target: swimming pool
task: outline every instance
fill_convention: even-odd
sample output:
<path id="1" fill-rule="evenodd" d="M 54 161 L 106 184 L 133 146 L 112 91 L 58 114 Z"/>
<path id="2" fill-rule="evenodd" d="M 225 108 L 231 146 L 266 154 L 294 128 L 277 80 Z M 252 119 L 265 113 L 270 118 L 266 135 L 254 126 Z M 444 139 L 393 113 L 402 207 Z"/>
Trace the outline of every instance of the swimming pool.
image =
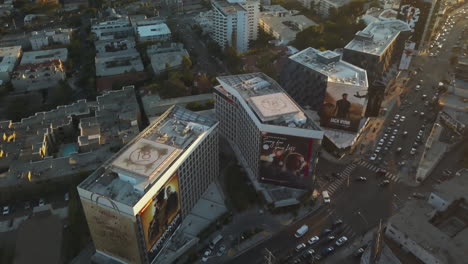
<path id="1" fill-rule="evenodd" d="M 78 151 L 78 147 L 77 145 L 72 143 L 73 144 L 66 144 L 62 146 L 60 151 L 59 154 L 60 157 L 67 157 L 74 153 L 77 153 Z"/>

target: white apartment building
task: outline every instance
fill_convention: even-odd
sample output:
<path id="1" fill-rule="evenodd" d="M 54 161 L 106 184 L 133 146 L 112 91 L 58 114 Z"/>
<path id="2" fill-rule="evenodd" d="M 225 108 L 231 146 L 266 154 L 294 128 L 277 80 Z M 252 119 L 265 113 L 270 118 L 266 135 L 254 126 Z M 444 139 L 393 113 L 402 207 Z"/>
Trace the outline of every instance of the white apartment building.
<path id="1" fill-rule="evenodd" d="M 10 76 L 13 71 L 14 67 L 17 65 L 22 52 L 22 50 L 21 46 L 13 46 L 9 47 L 0 47 L 0 81 L 3 82 L 10 80 Z"/>
<path id="2" fill-rule="evenodd" d="M 214 22 L 212 34 L 212 38 L 224 49 L 227 45 L 234 46 L 239 53 L 247 51 L 248 49 L 249 40 L 255 40 L 258 35 L 258 20 L 260 11 L 258 1 L 230 1 L 222 0 L 216 1 L 216 0 L 212 2 Z"/>
<path id="3" fill-rule="evenodd" d="M 96 23 L 91 26 L 91 31 L 98 40 L 113 39 L 120 38 L 124 38 L 132 34 L 133 28 L 130 22 L 127 18 L 121 18 L 117 20 L 104 21 Z"/>
<path id="4" fill-rule="evenodd" d="M 244 168 L 257 191 L 261 192 L 269 203 L 273 202 L 264 184 L 285 186 L 297 189 L 307 189 L 311 188 L 318 153 L 323 136 L 323 132 L 306 111 L 302 110 L 274 80 L 262 73 L 252 73 L 240 75 L 217 77 L 219 85 L 215 87 L 215 109 L 217 118 L 220 123 L 220 133 L 230 144 L 240 162 Z"/>
<path id="5" fill-rule="evenodd" d="M 137 36 L 139 41 L 165 41 L 170 40 L 171 36 L 171 32 L 168 26 L 164 23 L 160 23 L 158 24 L 139 26 L 137 28 Z"/>
<path id="6" fill-rule="evenodd" d="M 67 44 L 69 44 L 71 39 L 72 29 L 64 29 L 58 28 L 60 29 L 52 30 L 47 30 L 41 31 L 39 32 L 35 31 L 31 33 L 30 40 L 31 46 L 33 50 L 39 50 L 44 47 L 54 43 Z"/>
<path id="7" fill-rule="evenodd" d="M 95 248 L 97 256 L 122 263 L 152 263 L 166 243 L 171 240 L 172 235 L 218 175 L 219 170 L 218 157 L 218 122 L 180 107 L 174 106 L 163 114 L 79 185 L 78 190 Z"/>

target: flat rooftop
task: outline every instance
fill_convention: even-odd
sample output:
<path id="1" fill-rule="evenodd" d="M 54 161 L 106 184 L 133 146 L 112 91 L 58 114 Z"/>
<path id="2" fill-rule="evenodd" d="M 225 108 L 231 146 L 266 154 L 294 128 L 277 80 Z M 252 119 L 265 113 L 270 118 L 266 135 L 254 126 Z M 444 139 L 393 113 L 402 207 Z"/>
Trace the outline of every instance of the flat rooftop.
<path id="1" fill-rule="evenodd" d="M 171 34 L 171 32 L 168 26 L 164 23 L 159 23 L 161 24 L 158 24 L 142 26 L 137 27 L 137 32 L 140 37 L 144 37 L 160 35 L 166 35 Z"/>
<path id="2" fill-rule="evenodd" d="M 397 38 L 401 31 L 410 31 L 410 28 L 408 24 L 400 20 L 387 20 L 385 21 L 379 21 L 373 22 L 361 31 L 357 32 L 353 40 L 350 41 L 345 47 L 345 49 L 366 53 L 379 56 L 383 53 L 392 42 Z"/>
<path id="3" fill-rule="evenodd" d="M 437 223 L 440 219 L 439 215 L 435 215 L 435 210 L 426 201 L 418 200 L 413 200 L 408 202 L 398 213 L 389 219 L 389 223 L 407 236 L 433 255 L 437 257 L 442 263 L 459 264 L 466 264 L 466 252 L 468 252 L 468 228 L 464 227 L 455 234 L 449 235 L 451 230 L 450 224 L 457 225 L 461 220 L 455 215 L 449 218 L 443 223 Z"/>
<path id="4" fill-rule="evenodd" d="M 9 47 L 0 47 L 0 72 L 11 72 L 16 64 L 16 63 L 19 58 L 21 54 L 21 50 L 22 50 L 21 46 L 11 46 Z"/>
<path id="5" fill-rule="evenodd" d="M 234 89 L 240 94 L 242 98 L 256 115 L 260 122 L 267 124 L 281 126 L 305 128 L 317 130 L 321 130 L 319 126 L 312 121 L 299 106 L 282 88 L 278 83 L 263 73 L 252 73 L 248 74 L 216 77 L 221 84 L 225 83 Z M 221 92 L 227 92 L 221 85 L 214 87 Z"/>
<path id="6" fill-rule="evenodd" d="M 213 5 L 218 9 L 226 16 L 236 13 L 238 11 L 246 11 L 240 4 L 236 3 L 231 3 L 225 0 L 214 0 L 212 1 L 212 5 Z"/>
<path id="7" fill-rule="evenodd" d="M 311 26 L 318 25 L 314 22 L 303 15 L 296 15 L 294 16 L 287 14 L 283 16 L 278 16 L 270 14 L 267 12 L 261 12 L 260 19 L 272 29 L 277 32 L 283 40 L 287 40 L 287 42 L 294 40 L 296 38 L 296 34 L 305 29 Z"/>
<path id="8" fill-rule="evenodd" d="M 111 56 L 101 57 L 96 57 L 95 60 L 96 72 L 96 76 L 108 76 L 117 75 L 133 71 L 140 72 L 144 70 L 144 66 L 139 53 L 135 50 L 131 50 L 127 52 L 120 52 L 116 53 Z"/>
<path id="9" fill-rule="evenodd" d="M 116 201 L 133 207 L 146 192 L 187 149 L 191 144 L 209 129 L 214 126 L 217 122 L 195 113 L 180 107 L 175 106 L 163 114 L 159 119 L 154 122 L 142 132 L 81 184 L 80 187 L 87 190 L 110 198 Z"/>
<path id="10" fill-rule="evenodd" d="M 307 48 L 289 57 L 290 59 L 322 74 L 328 76 L 328 82 L 345 84 L 368 87 L 367 72 L 363 69 L 341 60 L 341 55 L 332 51 L 320 51 L 313 48 Z"/>
<path id="11" fill-rule="evenodd" d="M 42 50 L 36 51 L 24 52 L 23 55 L 20 65 L 29 64 L 33 64 L 38 63 L 45 62 L 50 60 L 59 59 L 63 62 L 67 61 L 68 55 L 68 50 L 65 48 L 60 48 L 58 49 Z"/>
<path id="12" fill-rule="evenodd" d="M 117 39 L 103 40 L 95 41 L 96 52 L 96 56 L 98 57 L 113 56 L 113 55 L 118 53 L 136 51 L 135 46 L 136 48 L 136 43 L 133 37 L 128 37 L 130 38 L 122 39 Z"/>
<path id="13" fill-rule="evenodd" d="M 437 195 L 442 197 L 446 200 L 451 201 L 462 198 L 468 201 L 468 191 L 467 193 L 468 185 L 468 171 L 462 171 L 460 176 L 456 176 L 449 180 L 435 186 L 434 192 L 438 194 Z"/>

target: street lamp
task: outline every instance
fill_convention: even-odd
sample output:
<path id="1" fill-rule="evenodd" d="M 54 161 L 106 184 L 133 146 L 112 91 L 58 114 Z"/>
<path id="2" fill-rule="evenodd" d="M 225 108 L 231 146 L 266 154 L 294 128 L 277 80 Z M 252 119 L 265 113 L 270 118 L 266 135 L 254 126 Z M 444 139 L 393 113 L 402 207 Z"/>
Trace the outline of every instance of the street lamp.
<path id="1" fill-rule="evenodd" d="M 366 228 L 369 224 L 368 221 L 367 221 L 363 215 L 362 215 L 360 211 L 357 211 L 357 214 L 362 218 L 366 225 Z"/>

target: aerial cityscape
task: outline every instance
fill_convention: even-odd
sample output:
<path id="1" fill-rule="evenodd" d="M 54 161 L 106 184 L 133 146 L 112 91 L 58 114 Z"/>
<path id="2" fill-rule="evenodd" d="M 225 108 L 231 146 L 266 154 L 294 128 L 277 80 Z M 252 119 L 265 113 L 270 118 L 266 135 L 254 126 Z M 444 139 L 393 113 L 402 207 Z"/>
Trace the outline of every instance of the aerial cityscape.
<path id="1" fill-rule="evenodd" d="M 464 0 L 35 0 L 0 0 L 0 209 L 0 264 L 224 264 L 468 264 L 468 2 Z"/>

